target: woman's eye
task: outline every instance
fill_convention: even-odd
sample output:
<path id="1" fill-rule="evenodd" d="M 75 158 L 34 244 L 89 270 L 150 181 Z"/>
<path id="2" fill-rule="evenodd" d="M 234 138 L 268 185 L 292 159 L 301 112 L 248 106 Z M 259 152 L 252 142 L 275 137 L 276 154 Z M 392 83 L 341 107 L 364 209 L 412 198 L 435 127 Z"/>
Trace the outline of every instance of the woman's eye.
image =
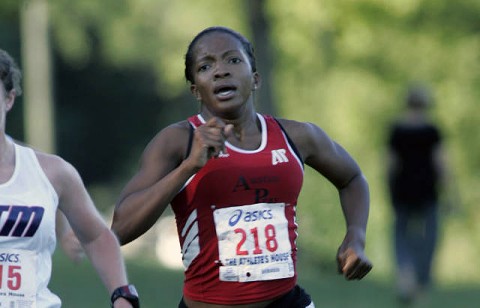
<path id="1" fill-rule="evenodd" d="M 236 64 L 240 63 L 241 61 L 241 59 L 236 57 L 235 58 L 231 58 L 230 61 L 231 63 Z"/>
<path id="2" fill-rule="evenodd" d="M 204 64 L 206 65 L 202 65 L 198 68 L 198 72 L 202 72 L 207 70 L 210 66 L 211 65 Z"/>

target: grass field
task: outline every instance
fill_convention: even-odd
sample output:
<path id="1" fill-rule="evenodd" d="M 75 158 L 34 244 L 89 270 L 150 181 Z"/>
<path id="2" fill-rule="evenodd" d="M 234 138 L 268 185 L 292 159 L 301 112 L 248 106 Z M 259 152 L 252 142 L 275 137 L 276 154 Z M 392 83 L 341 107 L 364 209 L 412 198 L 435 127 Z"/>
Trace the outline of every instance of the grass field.
<path id="1" fill-rule="evenodd" d="M 394 292 L 392 283 L 388 281 L 378 281 L 373 274 L 361 281 L 347 282 L 340 276 L 335 274 L 334 269 L 328 272 L 319 270 L 306 262 L 299 262 L 299 282 L 312 296 L 317 308 L 328 307 L 338 308 L 351 307 L 359 308 L 392 307 L 400 307 L 395 300 Z M 54 255 L 54 262 L 52 279 L 50 285 L 51 290 L 62 298 L 64 308 L 94 308 L 109 307 L 109 301 L 107 292 L 95 274 L 89 262 L 85 260 L 79 264 L 74 264 L 64 256 L 60 251 Z M 156 261 L 145 258 L 139 261 L 128 259 L 127 263 L 130 280 L 136 285 L 141 297 L 142 308 L 163 308 L 176 307 L 181 296 L 182 282 L 182 271 L 169 270 L 159 265 Z M 436 307 L 469 308 L 480 307 L 480 285 L 466 285 L 444 286 L 438 285 L 429 296 L 414 307 Z"/>

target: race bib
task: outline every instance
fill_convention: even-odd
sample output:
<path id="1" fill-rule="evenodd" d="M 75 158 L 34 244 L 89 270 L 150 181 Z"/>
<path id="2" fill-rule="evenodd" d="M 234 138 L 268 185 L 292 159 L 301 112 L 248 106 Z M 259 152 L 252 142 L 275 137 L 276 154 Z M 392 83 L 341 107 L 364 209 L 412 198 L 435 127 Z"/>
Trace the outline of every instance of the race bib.
<path id="1" fill-rule="evenodd" d="M 220 260 L 222 264 L 219 269 L 219 280 L 224 281 L 236 281 L 243 282 L 269 280 L 286 278 L 294 276 L 294 267 L 291 255 L 292 251 L 288 233 L 288 224 L 285 214 L 285 203 L 260 203 L 256 204 L 224 208 L 214 210 L 214 218 L 218 242 Z"/>
<path id="2" fill-rule="evenodd" d="M 36 308 L 36 256 L 35 252 L 15 249 L 0 249 L 0 307 L 17 308 Z"/>

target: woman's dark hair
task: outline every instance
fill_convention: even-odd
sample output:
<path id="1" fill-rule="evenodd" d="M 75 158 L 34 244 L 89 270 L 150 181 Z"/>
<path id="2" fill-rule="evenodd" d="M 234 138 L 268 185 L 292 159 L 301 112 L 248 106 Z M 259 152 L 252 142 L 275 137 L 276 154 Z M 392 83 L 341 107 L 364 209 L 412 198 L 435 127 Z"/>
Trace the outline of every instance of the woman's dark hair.
<path id="1" fill-rule="evenodd" d="M 21 95 L 22 91 L 20 84 L 21 78 L 21 73 L 17 65 L 11 56 L 4 50 L 0 49 L 0 79 L 3 84 L 5 89 L 8 94 L 13 88 L 16 92 L 16 96 Z"/>
<path id="2" fill-rule="evenodd" d="M 196 35 L 189 45 L 185 57 L 185 79 L 194 85 L 194 81 L 192 69 L 194 60 L 193 57 L 193 50 L 196 43 L 203 37 L 208 34 L 215 32 L 219 32 L 229 34 L 238 40 L 242 45 L 244 49 L 247 54 L 253 72 L 256 72 L 256 62 L 254 53 L 254 49 L 252 45 L 244 36 L 237 32 L 229 28 L 217 26 L 211 27 L 205 29 Z"/>

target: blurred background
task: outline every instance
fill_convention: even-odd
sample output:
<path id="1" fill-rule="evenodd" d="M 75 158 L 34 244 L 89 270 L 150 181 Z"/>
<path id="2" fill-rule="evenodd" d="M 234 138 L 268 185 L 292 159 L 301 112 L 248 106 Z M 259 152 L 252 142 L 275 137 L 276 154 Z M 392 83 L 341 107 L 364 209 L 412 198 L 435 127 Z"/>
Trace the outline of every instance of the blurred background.
<path id="1" fill-rule="evenodd" d="M 319 306 L 334 307 L 358 306 L 371 307 L 375 301 L 385 304 L 393 294 L 394 270 L 392 243 L 392 212 L 386 188 L 386 140 L 388 126 L 403 108 L 408 85 L 412 82 L 421 82 L 430 88 L 434 101 L 432 116 L 443 131 L 457 197 L 453 203 L 441 208 L 441 233 L 434 264 L 435 292 L 432 307 L 474 307 L 480 300 L 480 215 L 478 208 L 480 197 L 480 141 L 478 128 L 480 123 L 480 0 L 441 1 L 437 0 L 231 0 L 227 1 L 209 0 L 102 0 L 63 1 L 59 0 L 1 0 L 0 5 L 0 46 L 16 59 L 24 74 L 23 94 L 7 117 L 7 131 L 12 137 L 63 157 L 77 167 L 98 207 L 108 220 L 120 190 L 136 170 L 141 152 L 151 138 L 162 128 L 197 112 L 198 107 L 184 79 L 184 54 L 191 39 L 206 26 L 219 25 L 231 27 L 246 35 L 255 45 L 258 67 L 263 83 L 257 98 L 258 109 L 262 112 L 296 120 L 314 122 L 348 150 L 361 166 L 369 182 L 371 191 L 371 211 L 367 236 L 367 253 L 374 264 L 374 270 L 365 282 L 346 284 L 335 273 L 335 252 L 343 237 L 344 223 L 335 188 L 307 167 L 304 186 L 298 205 L 300 259 L 305 270 L 305 281 Z M 131 275 L 145 298 L 158 296 L 160 304 L 145 307 L 168 307 L 177 303 L 181 293 L 182 270 L 175 268 L 177 261 L 161 261 L 162 255 L 169 251 L 177 258 L 179 248 L 167 218 L 142 238 L 124 248 Z M 55 256 L 60 269 L 55 271 L 51 287 L 63 297 L 67 307 L 75 307 L 75 291 L 65 288 L 65 278 L 83 274 L 89 270 L 71 266 L 62 256 Z M 162 241 L 159 235 L 172 234 Z M 162 294 L 158 289 L 171 290 Z"/>

